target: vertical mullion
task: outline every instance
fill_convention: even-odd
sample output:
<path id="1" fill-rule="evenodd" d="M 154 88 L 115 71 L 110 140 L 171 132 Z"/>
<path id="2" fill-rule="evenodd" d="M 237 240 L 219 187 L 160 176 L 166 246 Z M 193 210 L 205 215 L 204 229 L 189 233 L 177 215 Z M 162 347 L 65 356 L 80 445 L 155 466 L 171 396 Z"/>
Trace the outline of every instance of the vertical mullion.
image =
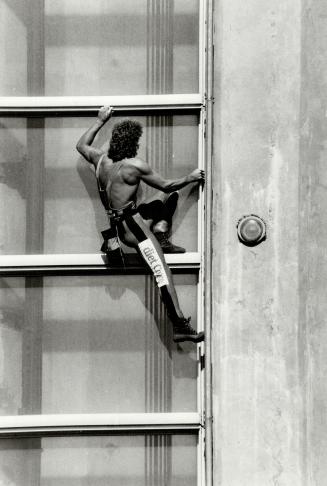
<path id="1" fill-rule="evenodd" d="M 22 350 L 22 414 L 30 414 L 41 413 L 42 403 L 42 319 L 43 307 L 42 284 L 42 278 L 27 277 L 25 281 L 25 309 Z M 33 441 L 33 448 L 34 452 L 30 460 L 27 464 L 26 477 L 26 485 L 39 486 L 41 479 L 41 439 L 36 437 Z"/>
<path id="2" fill-rule="evenodd" d="M 43 252 L 44 207 L 44 118 L 28 118 L 26 126 L 27 133 L 26 210 L 26 254 L 32 254 Z M 25 299 L 25 328 L 23 342 L 23 408 L 30 413 L 39 412 L 41 407 L 41 365 L 42 359 L 41 334 L 41 327 L 43 308 L 42 279 L 27 277 L 25 280 L 26 284 Z M 30 16 L 28 24 L 29 28 L 27 37 L 28 41 L 28 90 L 30 94 L 39 94 L 44 91 L 44 15 L 43 0 L 33 0 L 29 8 Z"/>
<path id="3" fill-rule="evenodd" d="M 203 270 L 204 280 L 203 285 L 203 289 L 205 297 L 204 302 L 204 320 L 206 335 L 205 352 L 207 365 L 205 371 L 205 379 L 203 391 L 203 396 L 206 416 L 205 429 L 199 434 L 203 433 L 205 442 L 204 447 L 205 460 L 202 458 L 204 465 L 202 477 L 203 484 L 209 486 L 213 486 L 213 455 L 212 418 L 212 350 L 211 339 L 212 317 L 212 288 L 211 263 L 212 241 L 211 235 L 212 227 L 212 164 L 213 143 L 212 136 L 213 112 L 213 57 L 214 53 L 213 36 L 214 27 L 213 16 L 213 0 L 200 0 L 204 2 L 204 21 L 206 26 L 203 37 L 203 54 L 204 58 L 202 79 L 204 88 L 207 94 L 204 146 L 204 156 L 206 160 L 206 195 L 205 199 L 206 209 L 206 219 L 204 223 L 205 239 L 204 238 Z"/>
<path id="4" fill-rule="evenodd" d="M 205 259 L 204 253 L 206 240 L 204 232 L 207 223 L 203 220 L 205 213 L 208 217 L 207 208 L 205 208 L 205 195 L 204 188 L 200 188 L 198 214 L 198 250 L 201 255 L 201 259 L 198 286 L 198 326 L 206 331 L 206 341 L 200 345 L 199 349 L 198 386 L 198 410 L 201 416 L 201 421 L 204 425 L 205 419 L 205 399 L 204 395 L 205 385 L 205 369 L 202 369 L 201 354 L 205 356 L 207 372 L 211 365 L 206 353 L 209 346 L 208 341 L 209 338 L 207 330 L 208 326 L 204 326 L 205 322 L 204 301 L 204 294 L 206 278 L 205 269 L 203 266 Z M 206 42 L 207 20 L 207 0 L 199 0 L 199 90 L 203 101 L 205 100 L 206 78 L 206 59 L 207 49 Z M 200 111 L 199 128 L 199 144 L 198 148 L 199 164 L 199 168 L 207 170 L 206 155 L 207 155 L 205 142 L 206 132 L 206 106 Z M 198 441 L 198 484 L 206 484 L 205 444 L 205 429 L 201 428 L 199 432 Z M 208 188 L 206 183 L 206 193 L 210 192 L 210 187 Z"/>
<path id="5" fill-rule="evenodd" d="M 43 251 L 43 223 L 44 213 L 43 209 L 44 203 L 43 191 L 44 181 L 44 118 L 27 118 L 27 178 L 26 225 L 27 229 L 26 240 L 26 254 L 39 253 Z M 44 0 L 31 0 L 29 7 L 29 14 L 27 38 L 27 88 L 29 96 L 39 96 L 44 95 Z"/>
<path id="6" fill-rule="evenodd" d="M 27 36 L 27 91 L 29 96 L 40 96 L 44 95 L 44 82 L 45 60 L 44 28 L 44 0 L 29 0 L 29 5 L 28 9 L 29 13 Z"/>
<path id="7" fill-rule="evenodd" d="M 173 75 L 174 63 L 173 65 L 174 58 L 173 54 L 174 40 L 174 4 L 173 0 L 167 0 L 168 7 L 167 12 L 167 22 L 168 26 L 167 31 L 167 50 L 168 52 L 166 65 L 168 68 L 166 69 L 167 73 L 167 84 L 169 88 L 170 92 L 173 92 L 173 81 L 174 77 Z"/>
<path id="8" fill-rule="evenodd" d="M 154 77 L 155 81 L 154 92 L 156 94 L 158 94 L 160 83 L 158 78 L 159 78 L 158 74 L 160 73 L 160 0 L 155 0 L 155 15 L 154 19 L 155 29 L 155 72 Z"/>
<path id="9" fill-rule="evenodd" d="M 26 203 L 27 207 L 26 222 L 27 229 L 26 244 L 27 253 L 38 253 L 43 251 L 43 237 L 44 199 L 43 195 L 44 179 L 44 118 L 28 118 L 27 123 L 27 199 Z M 44 0 L 30 0 L 29 5 L 29 13 L 27 39 L 27 87 L 29 96 L 40 96 L 44 95 L 44 81 L 45 59 L 44 34 Z"/>
<path id="10" fill-rule="evenodd" d="M 27 121 L 27 171 L 26 180 L 27 188 L 26 192 L 27 196 L 26 205 L 26 254 L 35 254 L 43 252 L 44 214 L 44 180 L 45 176 L 44 159 L 45 155 L 44 144 L 44 118 L 29 118 Z"/>
<path id="11" fill-rule="evenodd" d="M 42 277 L 26 277 L 25 282 L 25 309 L 23 337 L 22 377 L 23 388 L 22 393 L 22 412 L 27 415 L 34 414 L 40 414 L 42 410 L 42 342 L 43 301 L 42 288 Z"/>
<path id="12" fill-rule="evenodd" d="M 200 187 L 198 214 L 198 251 L 200 252 L 201 258 L 198 280 L 197 293 L 198 310 L 197 314 L 198 328 L 204 330 L 204 304 L 205 270 L 203 266 L 204 260 L 204 223 L 203 219 L 205 214 L 204 207 L 204 198 L 203 189 Z M 204 424 L 205 420 L 204 379 L 205 381 L 205 370 L 202 365 L 202 356 L 204 356 L 207 368 L 211 364 L 208 362 L 205 350 L 207 346 L 208 334 L 205 334 L 206 340 L 204 343 L 200 343 L 198 351 L 198 369 L 197 392 L 197 410 L 200 414 L 201 418 L 201 423 Z M 198 464 L 197 467 L 198 485 L 205 484 L 205 464 L 204 460 L 205 448 L 205 432 L 203 427 L 199 430 L 197 450 L 198 448 L 197 460 Z M 200 115 L 199 140 L 199 167 L 204 169 L 204 145 L 203 140 L 205 127 L 204 126 L 204 114 L 202 111 Z"/>
<path id="13" fill-rule="evenodd" d="M 199 92 L 203 96 L 204 94 L 206 81 L 205 77 L 206 55 L 206 42 L 205 42 L 207 27 L 207 19 L 206 4 L 207 0 L 199 0 L 199 46 L 198 50 L 199 56 L 199 62 L 198 66 L 199 72 Z"/>
<path id="14" fill-rule="evenodd" d="M 42 403 L 42 331 L 43 297 L 42 289 L 43 279 L 39 278 L 27 277 L 25 281 L 25 327 L 23 333 L 23 353 L 22 357 L 23 379 L 22 405 L 25 413 L 41 413 Z M 27 175 L 26 182 L 27 186 L 26 215 L 26 254 L 39 253 L 43 251 L 44 207 L 44 118 L 29 118 L 26 123 L 27 135 Z M 29 0 L 29 13 L 27 33 L 27 91 L 29 96 L 44 96 L 44 70 L 45 66 L 44 45 L 44 0 Z M 31 462 L 29 462 L 26 480 L 27 484 L 39 485 L 41 480 L 41 438 L 35 438 L 33 444 L 35 450 Z"/>
<path id="15" fill-rule="evenodd" d="M 152 0 L 147 0 L 147 34 L 146 57 L 146 74 L 147 94 L 152 94 L 152 78 L 151 74 L 153 71 L 153 65 L 152 67 L 153 59 L 152 51 L 153 47 L 153 33 L 152 10 Z"/>

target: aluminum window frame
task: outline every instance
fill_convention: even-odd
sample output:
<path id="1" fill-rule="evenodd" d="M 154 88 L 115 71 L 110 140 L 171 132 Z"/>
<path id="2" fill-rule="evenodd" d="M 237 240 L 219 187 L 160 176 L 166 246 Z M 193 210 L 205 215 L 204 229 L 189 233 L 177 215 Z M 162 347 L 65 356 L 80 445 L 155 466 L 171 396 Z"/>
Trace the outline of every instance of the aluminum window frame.
<path id="1" fill-rule="evenodd" d="M 112 267 L 108 266 L 108 260 L 106 254 L 41 254 L 39 255 L 0 255 L 0 276 L 11 276 L 42 275 L 46 276 L 59 274 L 63 275 L 71 274 L 75 275 L 87 272 L 100 274 L 115 275 L 129 274 L 143 274 L 152 273 L 144 265 L 132 264 L 127 267 Z M 172 271 L 182 273 L 189 272 L 191 273 L 200 271 L 200 253 L 196 252 L 191 252 L 179 255 L 165 255 L 165 259 Z"/>
<path id="2" fill-rule="evenodd" d="M 37 435 L 42 436 L 50 434 L 48 433 L 59 435 L 69 435 L 73 432 L 80 434 L 88 434 L 114 432 L 125 432 L 168 431 L 173 432 L 198 431 L 202 426 L 199 413 L 118 413 L 108 414 L 101 413 L 97 414 L 61 414 L 10 416 L 2 416 L 0 426 L 0 438 L 15 436 L 28 437 Z"/>
<path id="3" fill-rule="evenodd" d="M 128 111 L 171 110 L 190 110 L 194 109 L 199 110 L 203 105 L 204 98 L 200 93 L 190 94 L 136 95 L 130 96 L 82 96 L 70 97 L 66 96 L 62 97 L 0 97 L 0 115 L 6 115 L 11 114 L 17 116 L 20 114 L 47 113 L 63 114 L 78 113 L 91 113 L 96 112 L 102 105 L 110 105 L 114 107 L 115 112 Z"/>

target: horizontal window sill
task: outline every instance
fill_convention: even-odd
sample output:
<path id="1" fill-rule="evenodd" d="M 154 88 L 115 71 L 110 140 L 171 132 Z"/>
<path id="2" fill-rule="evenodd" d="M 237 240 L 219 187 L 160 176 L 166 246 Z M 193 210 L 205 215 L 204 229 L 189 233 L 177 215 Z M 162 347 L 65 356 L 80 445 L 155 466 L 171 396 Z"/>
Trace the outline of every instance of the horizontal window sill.
<path id="1" fill-rule="evenodd" d="M 85 112 L 85 113 L 97 111 L 102 105 L 109 105 L 113 106 L 116 112 L 135 111 L 142 111 L 172 109 L 176 110 L 185 109 L 197 109 L 201 108 L 203 101 L 200 94 L 173 94 L 169 95 L 146 95 L 124 96 L 96 96 L 56 97 L 0 97 L 0 115 L 13 114 L 24 114 L 41 112 L 47 114 L 47 112 L 57 115 L 61 113 L 80 112 Z"/>
<path id="2" fill-rule="evenodd" d="M 123 432 L 172 431 L 197 431 L 201 426 L 199 413 L 121 413 L 119 414 L 72 414 L 38 415 L 6 416 L 0 417 L 0 436 L 5 436 L 9 437 L 16 436 L 54 435 L 75 434 L 90 434 L 110 432 Z"/>
<path id="3" fill-rule="evenodd" d="M 47 275 L 60 273 L 68 275 L 88 272 L 88 273 L 111 274 L 115 275 L 120 274 L 146 274 L 151 273 L 140 258 L 136 253 L 124 255 L 125 266 L 110 266 L 105 254 L 57 254 L 35 255 L 12 255 L 0 256 L 0 275 L 25 275 L 38 274 Z M 182 272 L 199 271 L 201 259 L 200 253 L 194 252 L 188 252 L 190 253 L 165 255 L 166 262 L 174 272 Z"/>

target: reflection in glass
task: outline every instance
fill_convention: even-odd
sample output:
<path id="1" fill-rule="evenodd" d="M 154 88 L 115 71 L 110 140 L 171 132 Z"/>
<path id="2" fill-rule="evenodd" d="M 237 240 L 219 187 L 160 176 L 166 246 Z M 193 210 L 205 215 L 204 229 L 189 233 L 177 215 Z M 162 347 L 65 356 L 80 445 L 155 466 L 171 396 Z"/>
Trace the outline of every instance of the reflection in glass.
<path id="1" fill-rule="evenodd" d="M 0 230 L 0 254 L 74 253 L 97 253 L 101 246 L 101 231 L 107 228 L 106 216 L 98 196 L 96 183 L 92 167 L 76 152 L 75 145 L 80 136 L 92 123 L 95 118 L 1 118 L 0 123 L 0 215 L 2 224 Z M 198 115 L 189 115 L 134 117 L 142 123 L 144 130 L 138 155 L 145 160 L 165 177 L 169 178 L 182 177 L 198 166 Z M 198 192 L 195 186 L 188 186 L 181 191 L 179 205 L 173 224 L 173 242 L 185 247 L 189 251 L 197 251 L 197 202 Z M 101 130 L 94 146 L 107 150 L 112 125 L 120 119 L 116 117 Z M 150 196 L 152 192 L 144 185 L 140 198 Z"/>
<path id="2" fill-rule="evenodd" d="M 146 485 L 157 486 L 196 486 L 196 453 L 197 437 L 193 435 L 152 435 L 146 436 L 139 435 L 121 436 L 74 437 L 57 438 L 5 439 L 0 440 L 0 484 L 14 486 L 34 486 L 38 484 L 42 486 L 108 486 L 142 486 Z"/>
<path id="3" fill-rule="evenodd" d="M 0 415 L 74 413 L 175 412 L 196 412 L 196 388 L 197 366 L 196 347 L 188 342 L 178 346 L 173 343 L 171 325 L 165 314 L 152 277 L 143 275 L 126 276 L 36 277 L 0 279 L 0 354 L 1 358 L 0 377 Z M 175 275 L 176 287 L 182 306 L 192 318 L 192 324 L 196 327 L 197 277 L 193 275 Z"/>
<path id="4" fill-rule="evenodd" d="M 1 34 L 0 55 L 2 70 L 5 75 L 0 78 L 0 96 L 40 96 L 138 95 L 164 93 L 192 93 L 198 91 L 199 0 L 169 0 L 162 2 L 154 0 L 122 0 L 118 1 L 96 0 L 89 2 L 82 0 L 30 0 L 26 2 L 0 0 L 0 30 Z"/>

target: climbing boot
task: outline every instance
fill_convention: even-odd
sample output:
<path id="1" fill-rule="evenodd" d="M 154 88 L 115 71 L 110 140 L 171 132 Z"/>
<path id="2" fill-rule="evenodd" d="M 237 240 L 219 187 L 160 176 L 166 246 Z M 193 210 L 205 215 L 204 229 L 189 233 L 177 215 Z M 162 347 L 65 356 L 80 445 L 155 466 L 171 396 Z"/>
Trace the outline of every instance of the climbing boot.
<path id="1" fill-rule="evenodd" d="M 160 245 L 164 253 L 185 253 L 185 248 L 179 246 L 174 244 L 169 241 L 171 225 L 172 225 L 172 218 L 176 210 L 179 197 L 178 191 L 175 191 L 168 195 L 168 196 L 163 202 L 165 209 L 163 217 L 164 220 L 167 221 L 169 227 L 168 231 L 164 232 L 153 232 Z"/>
<path id="2" fill-rule="evenodd" d="M 164 253 L 171 253 L 169 254 L 176 253 L 185 253 L 185 248 L 181 247 L 170 242 L 168 238 L 169 233 L 167 232 L 155 232 L 154 235 L 158 241 L 160 245 L 163 252 Z"/>
<path id="3" fill-rule="evenodd" d="M 191 327 L 190 322 L 190 317 L 188 318 L 180 318 L 178 322 L 173 324 L 173 341 L 177 343 L 186 341 L 190 341 L 196 343 L 200 342 L 204 340 L 204 331 L 198 332 Z"/>

